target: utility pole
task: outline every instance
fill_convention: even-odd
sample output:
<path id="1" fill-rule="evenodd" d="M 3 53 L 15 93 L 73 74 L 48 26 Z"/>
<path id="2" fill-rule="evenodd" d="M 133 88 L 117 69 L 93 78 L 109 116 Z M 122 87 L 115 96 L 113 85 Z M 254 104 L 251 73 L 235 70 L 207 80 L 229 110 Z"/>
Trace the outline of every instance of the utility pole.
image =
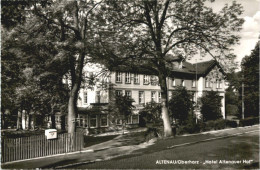
<path id="1" fill-rule="evenodd" d="M 244 119 L 244 83 L 242 80 L 242 119 Z M 244 74 L 243 77 L 244 79 Z"/>
<path id="2" fill-rule="evenodd" d="M 195 85 L 195 111 L 196 109 L 195 113 L 196 123 L 197 125 L 197 113 L 198 107 L 197 109 L 198 105 L 197 100 L 198 95 L 197 92 L 198 94 L 197 89 L 197 85 L 198 87 L 197 82 L 198 84 L 197 79 L 197 58 L 195 62 L 196 62 L 196 72 Z"/>

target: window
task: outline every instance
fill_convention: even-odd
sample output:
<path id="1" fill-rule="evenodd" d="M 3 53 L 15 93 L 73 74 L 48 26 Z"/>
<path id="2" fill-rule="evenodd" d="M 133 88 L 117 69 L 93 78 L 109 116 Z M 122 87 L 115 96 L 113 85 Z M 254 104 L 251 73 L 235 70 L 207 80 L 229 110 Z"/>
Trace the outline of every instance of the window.
<path id="1" fill-rule="evenodd" d="M 125 74 L 125 83 L 127 84 L 131 84 L 131 74 L 132 73 L 128 72 L 126 73 Z"/>
<path id="2" fill-rule="evenodd" d="M 122 90 L 116 90 L 116 96 L 121 96 L 122 94 Z"/>
<path id="3" fill-rule="evenodd" d="M 173 87 L 176 86 L 176 82 L 174 78 L 172 78 L 172 85 Z"/>
<path id="4" fill-rule="evenodd" d="M 148 75 L 144 75 L 143 84 L 149 84 L 149 76 Z"/>
<path id="5" fill-rule="evenodd" d="M 161 92 L 158 92 L 158 101 L 160 104 L 161 100 Z"/>
<path id="6" fill-rule="evenodd" d="M 91 115 L 90 118 L 90 127 L 96 127 L 97 125 L 97 119 L 96 115 Z"/>
<path id="7" fill-rule="evenodd" d="M 205 87 L 209 87 L 209 79 L 206 78 L 205 81 Z"/>
<path id="8" fill-rule="evenodd" d="M 208 82 L 208 87 L 212 87 L 212 83 L 210 79 L 208 80 L 209 84 Z"/>
<path id="9" fill-rule="evenodd" d="M 116 72 L 116 82 L 121 83 L 122 81 L 122 73 L 120 72 Z"/>
<path id="10" fill-rule="evenodd" d="M 219 88 L 222 88 L 222 81 L 223 80 L 219 79 Z"/>
<path id="11" fill-rule="evenodd" d="M 85 116 L 83 118 L 83 125 L 84 127 L 88 127 L 88 118 L 89 117 Z"/>
<path id="12" fill-rule="evenodd" d="M 83 127 L 83 116 L 79 116 L 78 114 L 77 125 L 79 127 Z"/>
<path id="13" fill-rule="evenodd" d="M 222 80 L 220 79 L 218 79 L 216 80 L 217 84 L 217 88 L 222 88 Z"/>
<path id="14" fill-rule="evenodd" d="M 185 84 L 185 80 L 182 79 L 181 82 L 181 86 L 183 86 L 184 88 Z"/>
<path id="15" fill-rule="evenodd" d="M 156 98 L 156 93 L 157 92 L 153 91 L 151 93 L 151 101 L 154 102 L 155 102 Z"/>
<path id="16" fill-rule="evenodd" d="M 87 92 L 84 92 L 83 96 L 83 100 L 84 104 L 88 104 L 87 103 L 88 99 L 87 101 L 88 97 Z"/>
<path id="17" fill-rule="evenodd" d="M 125 95 L 130 98 L 131 98 L 131 91 L 125 91 Z"/>
<path id="18" fill-rule="evenodd" d="M 134 82 L 135 84 L 139 84 L 139 75 L 138 74 L 134 74 Z"/>
<path id="19" fill-rule="evenodd" d="M 194 80 L 192 80 L 192 87 L 196 87 L 196 81 Z"/>
<path id="20" fill-rule="evenodd" d="M 100 103 L 100 98 L 101 100 L 100 95 L 100 91 L 96 91 L 96 103 Z"/>
<path id="21" fill-rule="evenodd" d="M 100 115 L 100 126 L 108 126 L 108 124 L 107 115 Z"/>
<path id="22" fill-rule="evenodd" d="M 132 124 L 138 124 L 139 122 L 139 115 L 132 115 Z"/>
<path id="23" fill-rule="evenodd" d="M 143 91 L 139 91 L 139 104 L 143 104 L 144 102 L 144 92 Z"/>

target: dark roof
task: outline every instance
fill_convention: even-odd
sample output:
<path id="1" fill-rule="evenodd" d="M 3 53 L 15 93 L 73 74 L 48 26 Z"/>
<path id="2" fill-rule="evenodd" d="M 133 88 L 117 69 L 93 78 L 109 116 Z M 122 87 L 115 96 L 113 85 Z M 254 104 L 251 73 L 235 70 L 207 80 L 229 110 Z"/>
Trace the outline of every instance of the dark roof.
<path id="1" fill-rule="evenodd" d="M 195 76 L 197 72 L 198 77 L 199 76 L 203 76 L 207 74 L 211 69 L 217 65 L 220 69 L 221 72 L 225 75 L 224 71 L 223 70 L 219 64 L 215 60 L 211 60 L 209 61 L 199 62 L 196 64 L 195 62 L 194 64 L 184 61 L 182 61 L 182 68 L 176 67 L 174 67 L 169 64 L 168 68 L 170 69 L 170 74 L 173 76 L 175 76 L 179 74 L 190 76 Z M 120 66 L 114 67 L 111 71 L 130 72 L 135 73 L 139 73 L 151 75 L 156 75 L 157 71 L 154 69 L 147 67 L 144 65 L 143 67 L 137 66 Z M 183 60 L 179 57 L 175 57 L 177 58 L 172 58 L 172 61 L 179 61 Z"/>
<path id="2" fill-rule="evenodd" d="M 209 60 L 211 61 L 200 62 L 196 64 L 195 62 L 193 65 L 195 69 L 196 72 L 196 66 L 197 68 L 197 74 L 207 74 L 210 69 L 211 69 L 216 65 L 216 61 L 214 60 Z"/>
<path id="3" fill-rule="evenodd" d="M 213 60 L 208 61 L 202 62 L 197 63 L 197 74 L 204 75 L 208 74 L 208 73 L 213 67 L 218 66 L 218 67 L 223 74 L 226 75 L 226 74 L 222 68 L 217 61 Z M 195 67 L 196 70 L 196 63 L 192 65 Z"/>
<path id="4" fill-rule="evenodd" d="M 183 73 L 196 74 L 196 70 L 194 66 L 190 63 L 185 61 L 183 61 L 182 64 L 183 65 L 182 68 L 178 68 L 176 67 L 172 68 L 172 70 L 170 71 L 175 72 L 179 72 Z"/>

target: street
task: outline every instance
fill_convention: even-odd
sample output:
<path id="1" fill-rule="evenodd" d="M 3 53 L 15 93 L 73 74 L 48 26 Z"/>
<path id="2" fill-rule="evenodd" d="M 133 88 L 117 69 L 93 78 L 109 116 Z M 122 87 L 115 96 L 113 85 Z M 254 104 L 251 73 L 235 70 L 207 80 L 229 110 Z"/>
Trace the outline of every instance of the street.
<path id="1" fill-rule="evenodd" d="M 69 167 L 67 168 L 94 169 L 110 168 L 113 169 L 149 169 L 153 168 L 157 169 L 196 168 L 204 169 L 211 168 L 217 169 L 224 168 L 231 168 L 235 169 L 240 168 L 246 168 L 250 169 L 255 168 L 259 168 L 259 131 L 257 130 L 247 132 L 241 135 L 235 136 L 203 142 L 192 144 L 185 146 L 181 146 L 170 149 L 166 149 L 161 151 L 150 152 L 141 152 L 145 154 L 140 154 L 136 153 L 136 155 L 120 157 L 109 161 L 104 161 L 81 165 L 77 166 Z M 167 146 L 169 142 L 167 139 L 166 141 L 158 143 L 151 147 L 156 148 L 156 145 Z"/>

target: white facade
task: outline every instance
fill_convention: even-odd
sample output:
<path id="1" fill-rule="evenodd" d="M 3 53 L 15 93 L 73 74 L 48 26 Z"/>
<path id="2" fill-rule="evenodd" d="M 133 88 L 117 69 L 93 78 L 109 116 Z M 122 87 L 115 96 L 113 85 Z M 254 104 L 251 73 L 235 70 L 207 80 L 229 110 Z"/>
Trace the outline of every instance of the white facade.
<path id="1" fill-rule="evenodd" d="M 138 111 L 138 109 L 143 107 L 143 104 L 153 101 L 160 102 L 160 87 L 157 82 L 158 78 L 156 76 L 139 73 L 128 72 L 122 71 L 122 72 L 105 70 L 105 68 L 98 64 L 89 64 L 84 67 L 84 72 L 87 78 L 90 74 L 95 77 L 95 86 L 83 86 L 79 93 L 78 107 L 83 107 L 87 108 L 94 103 L 109 103 L 112 91 L 111 88 L 116 93 L 126 94 L 131 96 L 135 100 L 134 104 Z M 188 77 L 183 77 L 179 76 L 167 78 L 168 94 L 169 98 L 171 97 L 171 93 L 175 90 L 176 86 L 185 86 L 188 91 L 195 95 L 194 97 L 195 101 L 202 96 L 205 91 L 218 91 L 220 96 L 222 96 L 222 115 L 225 119 L 225 98 L 224 91 L 225 93 L 224 76 L 217 65 L 212 68 L 204 75 L 197 75 L 197 82 L 195 79 L 195 75 Z M 87 85 L 88 81 L 85 82 Z"/>

